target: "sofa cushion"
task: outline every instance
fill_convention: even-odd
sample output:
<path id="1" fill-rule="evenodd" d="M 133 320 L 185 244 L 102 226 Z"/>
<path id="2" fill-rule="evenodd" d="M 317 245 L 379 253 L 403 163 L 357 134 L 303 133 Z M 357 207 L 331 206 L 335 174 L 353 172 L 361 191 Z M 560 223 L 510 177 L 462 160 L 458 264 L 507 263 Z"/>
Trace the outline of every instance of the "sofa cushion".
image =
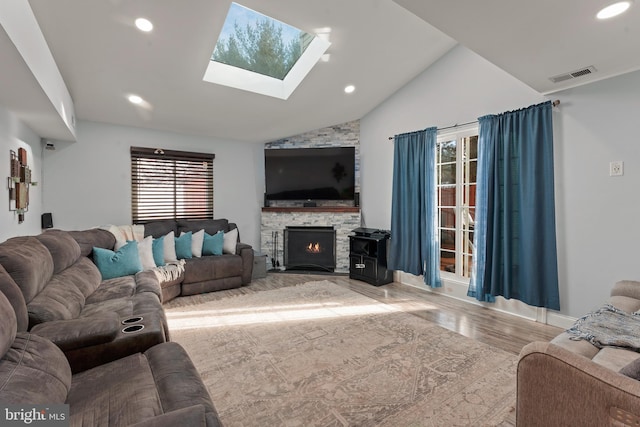
<path id="1" fill-rule="evenodd" d="M 26 331 L 28 328 L 28 322 L 29 322 L 26 304 L 24 298 L 20 289 L 3 267 L 0 264 L 0 294 L 3 294 L 11 305 L 15 314 L 17 321 L 17 331 Z"/>
<path id="2" fill-rule="evenodd" d="M 116 337 L 122 325 L 117 314 L 109 312 L 101 316 L 95 316 L 90 320 L 82 318 L 68 320 L 54 321 L 43 323 L 35 326 L 31 332 L 39 336 L 46 338 L 56 344 L 59 348 L 65 352 L 85 347 L 89 347 L 104 343 L 113 341 Z"/>
<path id="3" fill-rule="evenodd" d="M 91 317 L 97 315 L 101 315 L 107 312 L 115 312 L 121 318 L 148 313 L 160 312 L 164 317 L 164 313 L 158 296 L 149 292 L 144 292 L 130 297 L 110 299 L 95 303 L 87 303 L 81 312 L 80 317 Z"/>
<path id="4" fill-rule="evenodd" d="M 147 235 L 143 240 L 138 242 L 138 252 L 140 259 L 141 265 L 143 270 L 147 270 L 155 268 L 156 264 L 154 259 L 153 248 L 153 237 Z"/>
<path id="5" fill-rule="evenodd" d="M 76 263 L 61 273 L 59 280 L 65 280 L 74 285 L 80 290 L 86 299 L 98 289 L 102 281 L 101 274 L 96 265 L 87 257 L 81 257 Z"/>
<path id="6" fill-rule="evenodd" d="M 155 265 L 158 267 L 165 265 L 164 256 L 164 236 L 157 238 L 153 238 L 152 243 L 152 253 Z"/>
<path id="7" fill-rule="evenodd" d="M 81 426 L 108 426 L 129 425 L 162 414 L 163 412 L 152 373 L 146 358 L 142 354 L 137 353 L 74 375 L 66 402 L 70 405 L 70 424 Z"/>
<path id="8" fill-rule="evenodd" d="M 177 261 L 176 251 L 175 246 L 175 232 L 171 231 L 165 235 L 163 239 L 163 244 L 164 262 L 169 263 Z"/>
<path id="9" fill-rule="evenodd" d="M 196 232 L 192 232 L 192 237 L 191 242 L 192 240 L 191 251 L 193 257 L 201 257 L 205 231 L 202 229 Z"/>
<path id="10" fill-rule="evenodd" d="M 202 255 L 222 255 L 223 253 L 224 232 L 221 231 L 212 236 L 205 232 L 203 242 Z"/>
<path id="11" fill-rule="evenodd" d="M 198 258 L 186 259 L 185 272 L 183 283 L 193 283 L 224 278 L 238 276 L 241 274 L 243 267 L 242 262 L 242 258 L 236 255 L 223 255 L 219 256 L 210 256 Z"/>
<path id="12" fill-rule="evenodd" d="M 0 245 L 0 263 L 13 279 L 20 289 L 27 304 L 45 287 L 52 276 L 54 267 L 52 256 L 46 247 L 34 237 L 30 236 L 23 236 L 9 239 Z"/>
<path id="13" fill-rule="evenodd" d="M 30 328 L 37 324 L 49 321 L 77 318 L 86 302 L 86 298 L 90 296 L 98 289 L 101 282 L 101 276 L 95 265 L 87 257 L 81 257 L 77 262 L 60 273 L 53 276 L 44 290 L 37 295 L 28 305 L 29 320 Z"/>
<path id="14" fill-rule="evenodd" d="M 178 232 L 187 232 L 189 231 L 196 232 L 200 230 L 205 230 L 206 233 L 213 235 L 219 231 L 225 232 L 229 231 L 229 223 L 227 219 L 211 219 L 207 220 L 178 220 L 177 223 Z"/>
<path id="15" fill-rule="evenodd" d="M 113 249 L 116 241 L 115 236 L 111 233 L 109 231 L 97 228 L 81 231 L 70 231 L 68 232 L 80 246 L 82 256 L 86 256 L 88 257 L 92 255 L 93 247 L 98 247 L 108 249 Z"/>
<path id="16" fill-rule="evenodd" d="M 157 221 L 149 222 L 144 224 L 144 236 L 152 236 L 156 238 L 167 235 L 168 233 L 173 231 L 175 235 L 178 232 L 175 220 L 161 220 Z"/>
<path id="17" fill-rule="evenodd" d="M 74 264 L 81 255 L 80 246 L 72 236 L 68 232 L 60 230 L 50 230 L 35 237 L 48 249 L 52 257 L 54 268 L 54 274 L 58 273 Z"/>
<path id="18" fill-rule="evenodd" d="M 616 372 L 633 361 L 638 357 L 638 353 L 629 349 L 610 347 L 604 347 L 592 359 L 592 361 L 613 371 Z"/>
<path id="19" fill-rule="evenodd" d="M 50 341 L 36 335 L 24 332 L 19 332 L 10 348 L 0 361 L 0 401 L 15 404 L 57 404 L 64 403 L 71 383 L 71 371 L 66 358 L 61 350 Z"/>
<path id="20" fill-rule="evenodd" d="M 17 324 L 16 317 L 11 304 L 7 298 L 0 291 L 0 314 L 3 320 L 0 323 L 0 359 L 4 356 L 11 347 L 15 339 L 17 331 Z"/>
<path id="21" fill-rule="evenodd" d="M 192 258 L 192 232 L 182 233 L 179 237 L 175 237 L 175 246 L 176 256 L 178 260 L 183 259 L 188 259 Z"/>
<path id="22" fill-rule="evenodd" d="M 621 368 L 619 372 L 624 375 L 635 379 L 640 381 L 640 356 L 634 360 L 626 365 L 622 368 Z"/>
<path id="23" fill-rule="evenodd" d="M 56 275 L 50 281 L 46 288 L 41 291 L 27 306 L 29 315 L 29 328 L 41 323 L 56 320 L 72 319 L 78 317 L 85 304 L 85 298 L 81 291 L 75 286 L 71 285 L 65 281 L 63 275 Z"/>
<path id="24" fill-rule="evenodd" d="M 236 247 L 238 240 L 238 232 L 237 227 L 223 234 L 223 253 L 232 254 L 236 254 Z"/>
<path id="25" fill-rule="evenodd" d="M 151 369 L 163 410 L 167 412 L 199 404 L 204 406 L 206 412 L 216 412 L 207 390 L 200 376 L 183 347 L 176 343 L 170 342 L 151 347 L 144 353 Z"/>
<path id="26" fill-rule="evenodd" d="M 94 261 L 100 271 L 103 280 L 134 274 L 143 270 L 138 253 L 138 245 L 137 241 L 129 241 L 116 251 L 100 248 L 94 248 Z"/>
<path id="27" fill-rule="evenodd" d="M 136 284 L 135 277 L 131 275 L 104 280 L 96 291 L 90 296 L 86 300 L 85 304 L 95 304 L 110 300 L 118 299 L 133 296 L 136 292 Z"/>

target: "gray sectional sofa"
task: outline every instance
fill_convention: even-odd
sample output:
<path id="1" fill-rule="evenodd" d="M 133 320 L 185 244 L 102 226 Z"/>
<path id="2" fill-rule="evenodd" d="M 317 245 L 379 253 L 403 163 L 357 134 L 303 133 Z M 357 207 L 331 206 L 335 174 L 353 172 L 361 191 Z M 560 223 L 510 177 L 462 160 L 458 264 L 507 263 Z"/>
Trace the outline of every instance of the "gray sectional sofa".
<path id="1" fill-rule="evenodd" d="M 185 351 L 177 343 L 164 343 L 155 345 L 143 352 L 133 354 L 73 375 L 68 361 L 60 348 L 47 339 L 36 334 L 17 330 L 28 323 L 26 310 L 17 315 L 4 293 L 0 293 L 0 398 L 2 404 L 27 405 L 69 404 L 69 426 L 151 426 L 155 427 L 184 426 L 201 426 L 216 427 L 221 425 L 214 406 L 200 377 Z"/>
<path id="2" fill-rule="evenodd" d="M 187 354 L 178 344 L 169 342 L 169 331 L 162 303 L 178 296 L 239 287 L 250 282 L 253 264 L 253 249 L 239 240 L 226 254 L 187 259 L 179 275 L 163 275 L 152 269 L 106 280 L 92 260 L 94 248 L 115 249 L 116 237 L 108 231 L 96 228 L 82 231 L 49 230 L 37 236 L 14 237 L 0 244 L 0 402 L 17 404 L 66 403 L 70 405 L 70 424 L 100 426 L 125 425 L 148 426 L 198 425 L 215 426 L 221 425 L 205 386 Z M 163 236 L 172 230 L 177 237 L 182 232 L 205 230 L 209 234 L 237 229 L 236 225 L 224 219 L 200 221 L 159 221 L 145 225 L 145 235 Z"/>
<path id="3" fill-rule="evenodd" d="M 52 230 L 37 236 L 26 236 L 12 238 L 0 244 L 0 291 L 9 297 L 15 311 L 26 313 L 26 320 L 19 322 L 19 331 L 30 331 L 53 341 L 64 351 L 74 372 L 79 372 L 136 352 L 143 351 L 156 344 L 168 341 L 169 331 L 160 299 L 160 285 L 152 271 L 141 272 L 135 275 L 102 281 L 100 272 L 90 259 L 82 255 L 80 247 L 68 231 Z M 145 328 L 135 335 L 124 331 L 122 322 L 135 317 L 141 317 Z"/>
<path id="4" fill-rule="evenodd" d="M 235 253 L 187 259 L 185 267 L 184 278 L 179 284 L 162 284 L 163 302 L 179 295 L 185 296 L 240 287 L 250 283 L 252 274 L 254 253 L 250 245 L 242 243 L 238 233 L 238 242 L 235 248 Z M 237 228 L 236 223 L 231 223 L 226 219 L 214 219 L 210 220 L 167 220 L 145 223 L 145 236 L 161 237 L 172 231 L 177 237 L 183 232 L 195 232 L 202 230 L 211 235 L 221 231 L 226 233 Z"/>

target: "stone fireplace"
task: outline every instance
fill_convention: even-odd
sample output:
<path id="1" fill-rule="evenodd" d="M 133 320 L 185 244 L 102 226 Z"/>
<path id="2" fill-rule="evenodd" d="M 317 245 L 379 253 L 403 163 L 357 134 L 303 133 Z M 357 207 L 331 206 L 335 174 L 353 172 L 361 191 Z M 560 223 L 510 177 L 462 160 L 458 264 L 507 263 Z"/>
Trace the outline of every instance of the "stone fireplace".
<path id="1" fill-rule="evenodd" d="M 288 227 L 328 227 L 335 235 L 335 272 L 345 273 L 349 271 L 349 241 L 347 236 L 351 234 L 352 230 L 361 226 L 360 208 L 356 207 L 317 207 L 268 207 L 262 208 L 261 221 L 261 252 L 268 257 L 268 269 L 272 268 L 271 260 L 282 268 L 285 266 L 285 255 L 284 234 Z"/>
<path id="2" fill-rule="evenodd" d="M 349 273 L 349 236 L 353 229 L 361 227 L 361 215 L 360 208 L 355 201 L 330 201 L 314 200 L 315 207 L 304 206 L 306 200 L 298 201 L 271 201 L 262 208 L 261 219 L 261 240 L 260 251 L 267 256 L 267 268 L 270 269 L 276 265 L 284 269 L 285 261 L 284 234 L 287 227 L 331 227 L 335 232 L 335 272 L 344 273 Z M 308 147 L 313 148 L 348 146 L 356 146 L 355 159 L 355 193 L 360 193 L 360 157 L 359 153 L 360 145 L 360 120 L 339 124 L 274 141 L 265 144 L 265 148 L 278 148 L 282 149 Z"/>
<path id="3" fill-rule="evenodd" d="M 336 234 L 333 226 L 322 227 L 312 226 L 287 226 L 284 232 L 284 266 L 286 270 L 313 270 L 333 272 L 336 266 Z"/>

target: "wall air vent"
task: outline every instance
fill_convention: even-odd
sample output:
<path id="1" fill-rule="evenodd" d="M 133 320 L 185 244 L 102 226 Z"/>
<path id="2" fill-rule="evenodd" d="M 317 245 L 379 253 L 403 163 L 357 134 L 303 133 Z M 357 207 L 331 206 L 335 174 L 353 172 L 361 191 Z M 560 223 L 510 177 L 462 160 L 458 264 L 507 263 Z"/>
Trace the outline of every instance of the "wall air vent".
<path id="1" fill-rule="evenodd" d="M 553 83 L 557 83 L 591 74 L 597 71 L 592 65 L 588 67 L 584 68 L 567 73 L 562 74 L 549 78 Z"/>

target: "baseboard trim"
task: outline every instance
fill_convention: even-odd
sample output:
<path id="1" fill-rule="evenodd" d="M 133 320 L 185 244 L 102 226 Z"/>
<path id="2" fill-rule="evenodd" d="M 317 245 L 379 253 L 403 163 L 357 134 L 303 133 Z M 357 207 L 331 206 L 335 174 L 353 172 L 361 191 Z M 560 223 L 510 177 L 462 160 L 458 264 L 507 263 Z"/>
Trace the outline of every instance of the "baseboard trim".
<path id="1" fill-rule="evenodd" d="M 431 288 L 425 285 L 421 276 L 415 276 L 411 274 L 399 271 L 394 271 L 394 281 L 428 292 L 435 293 L 459 300 L 469 304 L 478 305 L 493 310 L 540 323 L 542 323 L 561 328 L 566 329 L 572 326 L 576 319 L 559 313 L 542 308 L 530 306 L 520 301 L 512 299 L 508 300 L 498 296 L 495 303 L 485 303 L 469 297 L 467 295 L 468 284 L 447 278 L 442 278 L 443 286 L 440 288 Z"/>

